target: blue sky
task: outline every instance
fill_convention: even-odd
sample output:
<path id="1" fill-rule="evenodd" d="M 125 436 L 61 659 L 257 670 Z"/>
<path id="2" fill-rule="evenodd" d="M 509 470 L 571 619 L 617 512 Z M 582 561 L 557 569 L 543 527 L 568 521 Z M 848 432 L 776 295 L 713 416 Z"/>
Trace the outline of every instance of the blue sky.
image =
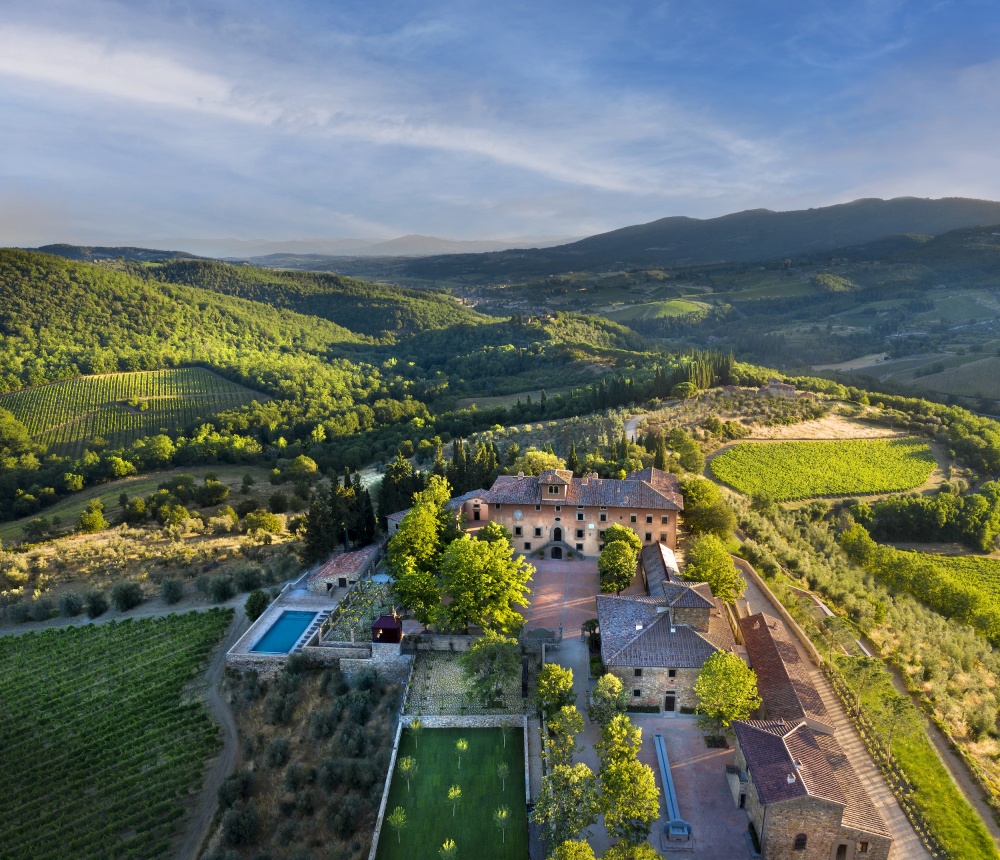
<path id="1" fill-rule="evenodd" d="M 965 196 L 1000 199 L 997 138 L 1000 131 L 1000 7 L 990 2 L 817 2 L 507 2 L 328 2 L 6 0 L 0 32 L 0 244 L 152 241 L 170 237 L 255 238 L 388 237 L 412 233 L 460 238 L 583 235 L 675 214 L 709 217 L 753 207 L 797 209 L 871 196 Z"/>

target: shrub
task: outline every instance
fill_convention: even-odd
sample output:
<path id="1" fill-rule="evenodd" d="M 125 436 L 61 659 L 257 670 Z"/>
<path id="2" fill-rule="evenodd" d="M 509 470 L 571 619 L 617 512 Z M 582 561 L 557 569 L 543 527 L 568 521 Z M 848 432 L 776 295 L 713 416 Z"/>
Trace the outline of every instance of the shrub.
<path id="1" fill-rule="evenodd" d="M 255 777 L 253 772 L 249 770 L 241 770 L 227 777 L 218 790 L 218 798 L 221 809 L 227 809 L 239 800 L 246 800 L 252 792 Z"/>
<path id="2" fill-rule="evenodd" d="M 209 595 L 213 602 L 219 603 L 224 602 L 232 598 L 235 594 L 234 586 L 232 578 L 226 575 L 220 575 L 211 578 L 208 588 Z"/>
<path id="3" fill-rule="evenodd" d="M 51 601 L 44 598 L 40 598 L 31 602 L 30 607 L 30 616 L 32 621 L 45 621 L 52 617 L 55 610 Z"/>
<path id="4" fill-rule="evenodd" d="M 111 602 L 118 611 L 127 611 L 141 604 L 143 600 L 143 594 L 141 586 L 138 583 L 130 581 L 120 581 L 113 586 L 111 593 Z"/>
<path id="5" fill-rule="evenodd" d="M 161 586 L 161 597 L 164 603 L 171 605 L 178 603 L 183 597 L 184 590 L 183 585 L 179 580 L 172 578 L 167 578 L 162 581 Z"/>
<path id="6" fill-rule="evenodd" d="M 224 842 L 228 845 L 235 846 L 250 844 L 256 838 L 259 827 L 259 817 L 255 806 L 252 801 L 244 805 L 237 805 L 231 808 L 224 814 L 221 824 Z"/>
<path id="7" fill-rule="evenodd" d="M 260 589 L 256 589 L 249 594 L 244 605 L 244 610 L 247 616 L 251 621 L 255 620 L 262 614 L 269 604 L 269 599 L 267 594 Z"/>
<path id="8" fill-rule="evenodd" d="M 262 583 L 262 575 L 261 568 L 250 565 L 246 565 L 238 568 L 234 573 L 234 581 L 236 590 L 240 592 L 247 592 L 259 589 Z"/>
<path id="9" fill-rule="evenodd" d="M 270 510 L 275 514 L 284 513 L 288 511 L 289 503 L 287 495 L 284 492 L 278 491 L 270 495 L 268 503 Z"/>
<path id="10" fill-rule="evenodd" d="M 8 607 L 7 614 L 10 619 L 16 623 L 23 623 L 31 619 L 31 606 L 29 601 L 21 601 Z"/>
<path id="11" fill-rule="evenodd" d="M 282 766 L 288 762 L 290 755 L 290 745 L 288 740 L 282 737 L 278 737 L 273 740 L 269 746 L 266 755 L 266 763 L 271 767 L 278 767 Z"/>
<path id="12" fill-rule="evenodd" d="M 90 589 L 86 594 L 84 599 L 87 614 L 89 618 L 95 618 L 105 613 L 109 607 L 108 599 L 104 592 L 98 589 Z"/>
<path id="13" fill-rule="evenodd" d="M 62 594 L 59 601 L 59 606 L 61 614 L 66 617 L 74 617 L 78 615 L 83 611 L 84 605 L 84 600 L 82 596 L 74 592 L 70 592 Z"/>
<path id="14" fill-rule="evenodd" d="M 268 534 L 278 534 L 282 532 L 283 528 L 283 522 L 276 514 L 258 509 L 247 514 L 244 519 L 244 527 L 247 532 L 259 531 Z"/>

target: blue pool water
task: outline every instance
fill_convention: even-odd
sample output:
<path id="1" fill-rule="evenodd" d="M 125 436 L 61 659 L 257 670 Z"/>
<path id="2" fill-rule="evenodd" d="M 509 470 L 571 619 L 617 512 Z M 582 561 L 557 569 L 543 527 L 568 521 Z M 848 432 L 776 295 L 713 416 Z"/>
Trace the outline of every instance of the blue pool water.
<path id="1" fill-rule="evenodd" d="M 305 611 L 285 611 L 272 625 L 260 640 L 252 647 L 251 651 L 276 654 L 284 654 L 289 652 L 315 617 L 317 613 Z"/>

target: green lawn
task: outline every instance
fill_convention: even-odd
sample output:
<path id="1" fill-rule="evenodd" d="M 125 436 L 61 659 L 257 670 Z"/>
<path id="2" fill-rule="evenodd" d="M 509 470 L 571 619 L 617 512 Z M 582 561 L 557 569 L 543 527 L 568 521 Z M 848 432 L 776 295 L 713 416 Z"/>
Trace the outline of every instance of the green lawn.
<path id="1" fill-rule="evenodd" d="M 717 479 L 750 496 L 767 495 L 777 502 L 814 497 L 880 493 L 912 489 L 924 483 L 936 466 L 927 444 L 914 439 L 868 439 L 864 440 L 741 443 L 724 451 L 711 461 L 711 472 Z"/>
<path id="2" fill-rule="evenodd" d="M 523 734 L 520 729 L 509 730 L 505 747 L 501 729 L 426 729 L 416 739 L 408 729 L 403 732 L 386 810 L 387 818 L 398 805 L 406 809 L 407 825 L 399 835 L 387 823 L 383 823 L 376 860 L 438 860 L 438 851 L 447 838 L 455 840 L 461 860 L 525 860 L 528 856 L 527 827 L 524 781 Z M 413 756 L 418 762 L 418 774 L 410 780 L 410 790 L 398 770 L 398 762 L 405 756 Z M 511 823 L 502 844 L 500 830 L 493 824 L 493 813 L 500 806 L 509 806 Z M 455 814 L 446 796 L 452 784 L 461 786 L 462 798 Z M 505 792 L 496 774 L 497 765 L 505 761 L 509 768 Z M 459 770 L 456 742 L 462 738 L 467 740 L 470 749 L 463 754 Z"/>

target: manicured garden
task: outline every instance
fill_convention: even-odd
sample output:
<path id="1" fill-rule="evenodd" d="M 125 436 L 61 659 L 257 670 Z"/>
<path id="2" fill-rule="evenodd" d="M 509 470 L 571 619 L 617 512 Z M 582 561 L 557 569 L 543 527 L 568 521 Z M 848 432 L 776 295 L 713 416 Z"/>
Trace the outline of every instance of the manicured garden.
<path id="1" fill-rule="evenodd" d="M 910 439 L 857 439 L 837 441 L 809 441 L 762 443 L 740 443 L 719 454 L 711 463 L 712 474 L 719 480 L 752 497 L 767 496 L 777 502 L 815 497 L 881 493 L 908 490 L 925 483 L 936 465 L 928 444 Z"/>
<path id="2" fill-rule="evenodd" d="M 0 855 L 11 858 L 152 858 L 170 855 L 188 795 L 200 789 L 205 762 L 218 749 L 218 732 L 203 704 L 185 697 L 184 690 L 201 669 L 232 618 L 232 611 L 214 611 L 0 637 L 0 734 L 4 739 L 3 766 L 0 770 L 0 794 L 4 799 L 4 814 L 0 818 Z"/>
<path id="3" fill-rule="evenodd" d="M 424 729 L 415 733 L 407 727 L 402 736 L 378 847 L 377 860 L 439 860 L 439 851 L 447 840 L 454 840 L 457 860 L 527 860 L 528 842 L 524 782 L 523 734 L 521 729 Z M 397 830 L 390 821 L 396 808 L 403 808 L 405 824 Z M 412 758 L 415 765 L 407 784 L 404 761 Z M 505 828 L 496 823 L 498 810 L 507 810 Z M 458 801 L 448 799 L 455 785 L 461 790 Z M 468 748 L 460 753 L 458 746 L 463 739 Z"/>

